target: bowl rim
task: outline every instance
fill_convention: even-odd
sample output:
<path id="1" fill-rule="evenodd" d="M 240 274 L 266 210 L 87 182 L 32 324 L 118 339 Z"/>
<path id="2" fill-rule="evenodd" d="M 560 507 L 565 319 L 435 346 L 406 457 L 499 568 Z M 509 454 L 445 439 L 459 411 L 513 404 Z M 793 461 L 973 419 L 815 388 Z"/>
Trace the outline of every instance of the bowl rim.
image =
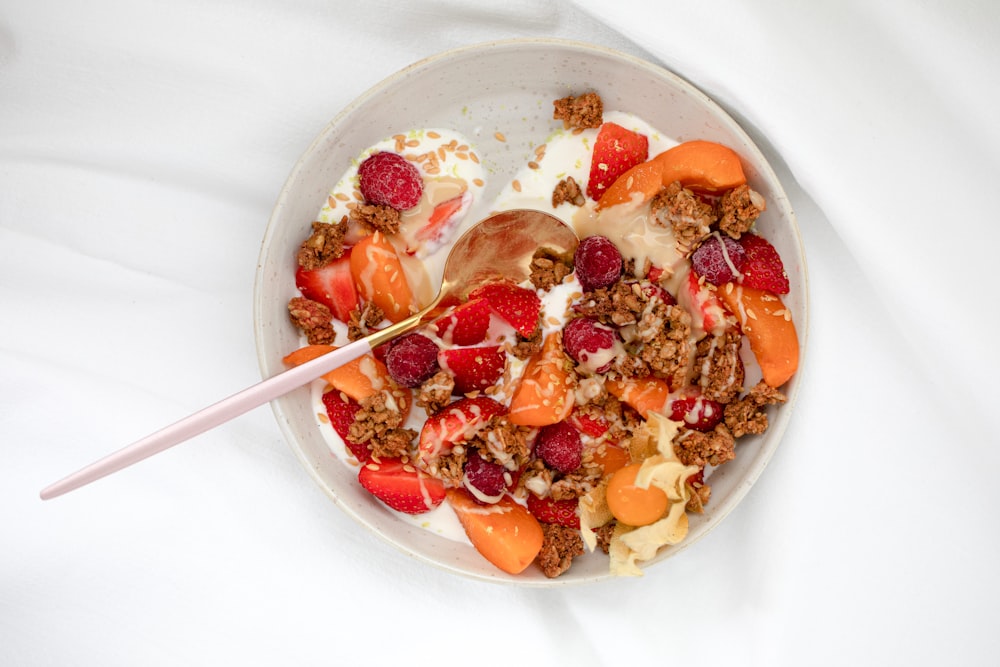
<path id="1" fill-rule="evenodd" d="M 471 55 L 485 50 L 512 49 L 528 46 L 538 48 L 551 47 L 603 56 L 667 79 L 713 111 L 715 118 L 744 140 L 746 149 L 751 150 L 760 176 L 774 186 L 788 205 L 785 212 L 801 264 L 801 274 L 797 279 L 801 283 L 802 319 L 796 321 L 800 350 L 799 366 L 796 375 L 784 389 L 787 400 L 776 419 L 772 419 L 769 430 L 768 446 L 762 448 L 735 488 L 695 535 L 670 548 L 670 558 L 686 551 L 718 526 L 742 501 L 760 477 L 783 440 L 787 426 L 797 402 L 803 374 L 807 370 L 810 302 L 809 274 L 805 249 L 800 227 L 786 192 L 773 167 L 754 140 L 732 115 L 694 84 L 666 67 L 611 47 L 571 39 L 543 37 L 520 37 L 485 41 L 450 48 L 417 60 L 380 80 L 357 96 L 324 125 L 296 160 L 281 188 L 271 211 L 260 246 L 253 290 L 253 317 L 255 346 L 261 377 L 268 377 L 269 363 L 264 345 L 265 333 L 261 294 L 265 286 L 264 269 L 267 253 L 283 209 L 291 197 L 290 191 L 313 154 L 329 140 L 329 136 L 345 120 L 383 91 L 415 73 L 445 60 Z M 414 550 L 385 534 L 359 513 L 331 489 L 299 447 L 295 446 L 296 437 L 278 399 L 271 402 L 271 407 L 286 444 L 319 487 L 339 508 L 370 533 L 404 554 L 443 571 L 480 581 L 528 587 L 550 588 L 585 584 L 617 578 L 607 572 L 592 576 L 568 577 L 540 580 L 473 572 Z M 654 565 L 667 558 L 648 563 Z"/>

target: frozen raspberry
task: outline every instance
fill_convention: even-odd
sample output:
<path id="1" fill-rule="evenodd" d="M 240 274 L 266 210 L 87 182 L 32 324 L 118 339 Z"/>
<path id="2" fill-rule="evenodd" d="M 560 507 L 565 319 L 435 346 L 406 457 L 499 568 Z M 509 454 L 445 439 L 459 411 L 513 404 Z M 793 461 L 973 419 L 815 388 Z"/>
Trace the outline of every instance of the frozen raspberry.
<path id="1" fill-rule="evenodd" d="M 623 271 L 623 260 L 621 254 L 617 248 L 606 236 L 590 236 L 581 241 L 575 254 L 574 262 L 577 276 L 584 290 L 589 291 L 608 286 L 616 282 Z"/>
<path id="2" fill-rule="evenodd" d="M 506 487 L 506 481 L 504 475 L 505 469 L 499 464 L 484 460 L 474 449 L 469 452 L 464 468 L 466 486 L 474 487 L 474 489 L 484 496 L 495 498 L 503 494 Z"/>
<path id="3" fill-rule="evenodd" d="M 582 462 L 582 451 L 583 447 L 579 431 L 566 421 L 544 426 L 539 432 L 535 445 L 535 454 L 544 461 L 546 465 L 562 473 L 569 473 L 579 468 Z"/>
<path id="4" fill-rule="evenodd" d="M 419 202 L 423 189 L 422 179 L 417 169 L 402 156 L 389 152 L 380 152 L 371 155 L 362 162 L 358 170 L 360 191 L 369 203 L 389 206 L 400 211 L 412 208 Z"/>
<path id="5" fill-rule="evenodd" d="M 692 268 L 697 275 L 714 285 L 721 285 L 734 280 L 739 272 L 741 272 L 746 262 L 746 253 L 741 245 L 727 236 L 713 234 L 706 239 L 694 252 L 691 257 Z"/>
<path id="6" fill-rule="evenodd" d="M 592 372 L 599 373 L 604 373 L 610 368 L 613 362 L 613 357 L 609 357 L 607 361 L 598 367 L 593 367 L 595 360 L 601 359 L 600 352 L 613 349 L 617 336 L 615 331 L 592 318 L 586 317 L 581 317 L 572 320 L 565 325 L 563 332 L 563 344 L 569 356 Z"/>
<path id="7" fill-rule="evenodd" d="M 438 357 L 439 350 L 436 344 L 428 338 L 420 334 L 410 334 L 396 341 L 385 355 L 385 363 L 391 377 L 399 384 L 405 387 L 417 387 L 436 373 L 439 368 Z"/>

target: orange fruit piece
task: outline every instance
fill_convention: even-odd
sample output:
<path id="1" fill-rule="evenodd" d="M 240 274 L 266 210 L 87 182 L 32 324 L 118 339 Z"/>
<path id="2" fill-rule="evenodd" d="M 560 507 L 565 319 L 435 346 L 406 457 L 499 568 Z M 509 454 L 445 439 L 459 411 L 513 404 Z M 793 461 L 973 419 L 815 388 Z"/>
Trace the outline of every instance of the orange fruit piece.
<path id="1" fill-rule="evenodd" d="M 610 479 L 607 490 L 607 500 L 610 511 L 618 521 L 631 526 L 643 526 L 651 524 L 663 517 L 669 505 L 669 500 L 664 490 L 652 485 L 644 489 L 634 485 L 641 463 L 633 463 L 618 470 Z"/>
<path id="2" fill-rule="evenodd" d="M 604 476 L 610 475 L 623 468 L 630 463 L 630 457 L 628 452 L 620 446 L 607 443 L 603 444 L 592 450 L 592 458 L 594 462 L 602 467 Z"/>
<path id="3" fill-rule="evenodd" d="M 359 294 L 366 300 L 375 303 L 390 321 L 397 322 L 417 311 L 413 293 L 408 283 L 399 257 L 394 247 L 381 232 L 377 231 L 371 235 L 362 237 L 352 249 L 350 257 L 350 265 L 351 273 Z"/>
<path id="4" fill-rule="evenodd" d="M 799 357 L 799 344 L 796 329 L 790 314 L 779 296 L 767 291 L 731 283 L 727 283 L 718 290 L 718 296 L 736 317 L 750 344 L 751 349 L 762 371 L 764 381 L 771 387 L 778 388 L 790 379 L 798 369 Z"/>
<path id="5" fill-rule="evenodd" d="M 470 493 L 461 487 L 447 490 L 447 499 L 476 550 L 495 566 L 507 573 L 518 574 L 525 570 L 534 560 L 540 551 L 544 535 L 538 520 L 524 507 L 505 495 L 499 503 L 489 505 L 478 503 Z"/>
<path id="6" fill-rule="evenodd" d="M 746 179 L 739 157 L 732 149 L 717 143 L 700 140 L 695 140 L 682 143 L 657 155 L 653 160 L 661 165 L 662 184 L 666 185 L 679 180 L 684 187 L 701 192 L 718 194 L 746 183 Z"/>
<path id="7" fill-rule="evenodd" d="M 643 378 L 631 378 L 609 379 L 605 381 L 605 386 L 609 393 L 633 408 L 645 419 L 650 412 L 662 412 L 669 398 L 670 388 L 666 380 L 651 376 Z"/>
<path id="8" fill-rule="evenodd" d="M 543 426 L 557 423 L 568 417 L 574 407 L 575 397 L 574 379 L 567 370 L 560 332 L 552 332 L 545 337 L 542 348 L 528 361 L 519 383 L 513 392 L 508 418 L 511 423 L 524 426 Z"/>
<path id="9" fill-rule="evenodd" d="M 679 180 L 684 187 L 703 193 L 718 194 L 746 183 L 746 179 L 739 156 L 731 149 L 718 143 L 700 140 L 694 140 L 679 144 L 636 166 L 623 173 L 607 190 L 598 203 L 597 209 L 601 209 L 630 201 L 635 194 L 639 193 L 643 202 L 651 199 L 661 188 Z"/>
<path id="10" fill-rule="evenodd" d="M 385 365 L 371 354 L 366 354 L 325 374 L 321 377 L 329 384 L 357 402 L 374 395 L 384 389 L 388 389 L 398 404 L 404 420 L 408 416 L 412 401 L 412 393 L 410 389 L 400 386 L 391 378 Z M 286 365 L 294 367 L 338 348 L 328 345 L 308 345 L 294 351 L 282 359 Z"/>

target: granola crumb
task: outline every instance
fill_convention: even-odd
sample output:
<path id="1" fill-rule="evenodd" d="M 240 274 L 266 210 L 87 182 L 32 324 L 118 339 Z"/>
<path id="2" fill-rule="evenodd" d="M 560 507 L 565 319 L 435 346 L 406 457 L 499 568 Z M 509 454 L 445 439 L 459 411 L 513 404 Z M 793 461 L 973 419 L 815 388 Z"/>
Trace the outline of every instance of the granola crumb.
<path id="1" fill-rule="evenodd" d="M 678 249 L 684 255 L 688 255 L 694 250 L 700 241 L 710 233 L 711 226 L 716 220 L 713 207 L 700 199 L 692 192 L 682 186 L 680 182 L 676 181 L 662 189 L 651 201 L 652 220 L 663 226 L 673 230 Z"/>
<path id="2" fill-rule="evenodd" d="M 332 313 L 328 307 L 318 302 L 302 297 L 294 297 L 289 301 L 288 308 L 290 316 L 294 325 L 304 333 L 309 344 L 332 344 L 336 338 L 336 334 L 332 324 Z"/>
<path id="3" fill-rule="evenodd" d="M 564 202 L 568 202 L 575 206 L 580 207 L 586 203 L 586 199 L 579 185 L 572 176 L 560 181 L 553 190 L 551 203 L 554 209 Z"/>
<path id="4" fill-rule="evenodd" d="M 735 458 L 735 439 L 733 435 L 725 425 L 720 422 L 713 431 L 705 433 L 682 427 L 673 440 L 673 444 L 676 455 L 684 465 L 692 465 L 703 466 L 707 465 L 718 466 Z"/>
<path id="5" fill-rule="evenodd" d="M 726 405 L 724 409 L 724 422 L 735 438 L 741 437 L 746 434 L 759 434 L 767 430 L 769 423 L 765 408 L 769 405 L 785 403 L 787 399 L 781 392 L 771 387 L 761 380 L 745 396 Z"/>
<path id="6" fill-rule="evenodd" d="M 537 557 L 537 563 L 547 578 L 555 578 L 566 572 L 570 568 L 574 557 L 584 554 L 584 545 L 579 530 L 569 527 L 556 524 L 542 523 L 543 541 L 541 549 Z"/>
<path id="7" fill-rule="evenodd" d="M 725 233 L 734 239 L 739 239 L 742 234 L 749 231 L 759 216 L 766 208 L 766 202 L 760 194 L 750 189 L 748 185 L 744 184 L 724 193 L 717 203 L 716 211 L 719 230 Z"/>
<path id="8" fill-rule="evenodd" d="M 564 279 L 573 272 L 573 256 L 557 253 L 549 248 L 541 247 L 535 252 L 530 265 L 529 279 L 535 288 L 547 291 L 553 287 L 562 283 Z"/>
<path id="9" fill-rule="evenodd" d="M 400 428 L 403 420 L 402 415 L 395 402 L 386 391 L 381 391 L 360 401 L 360 407 L 349 429 L 348 437 L 352 442 L 368 446 L 375 458 L 397 458 L 410 454 L 411 444 L 418 434 L 412 429 Z"/>
<path id="10" fill-rule="evenodd" d="M 362 204 L 351 210 L 349 220 L 359 225 L 367 231 L 372 233 L 376 231 L 389 235 L 398 233 L 400 225 L 400 212 L 390 206 L 374 204 Z"/>
<path id="11" fill-rule="evenodd" d="M 307 270 L 314 270 L 327 265 L 333 260 L 342 256 L 344 252 L 344 242 L 347 226 L 347 219 L 345 216 L 339 224 L 324 223 L 316 221 L 311 224 L 312 231 L 309 237 L 301 244 L 296 257 L 298 265 Z"/>
<path id="12" fill-rule="evenodd" d="M 589 92 L 579 96 L 570 96 L 553 101 L 554 108 L 553 119 L 562 120 L 565 128 L 572 129 L 599 128 L 603 122 L 603 102 L 600 96 L 594 92 Z"/>
<path id="13" fill-rule="evenodd" d="M 421 385 L 417 395 L 416 404 L 425 409 L 428 414 L 434 414 L 443 408 L 450 402 L 455 383 L 452 375 L 444 370 L 440 370 Z"/>
<path id="14" fill-rule="evenodd" d="M 384 313 L 377 305 L 370 301 L 365 303 L 363 310 L 359 308 L 352 310 L 349 314 L 348 323 L 348 339 L 354 341 L 364 337 L 370 334 L 372 329 L 382 322 L 385 318 Z"/>

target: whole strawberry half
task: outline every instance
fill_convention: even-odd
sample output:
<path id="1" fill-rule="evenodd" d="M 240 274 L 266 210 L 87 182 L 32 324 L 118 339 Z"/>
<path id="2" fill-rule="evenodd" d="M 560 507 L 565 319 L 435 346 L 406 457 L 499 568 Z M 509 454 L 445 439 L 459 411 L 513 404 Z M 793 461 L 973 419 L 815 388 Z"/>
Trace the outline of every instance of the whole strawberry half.
<path id="1" fill-rule="evenodd" d="M 427 512 L 441 504 L 445 497 L 445 490 L 441 481 L 418 470 L 409 464 L 405 464 L 399 459 L 383 459 L 379 461 L 370 461 L 361 467 L 358 478 L 360 485 L 392 509 L 409 514 L 419 514 Z"/>
<path id="2" fill-rule="evenodd" d="M 423 458 L 431 458 L 450 452 L 453 445 L 467 440 L 474 435 L 494 416 L 506 414 L 507 408 L 497 401 L 486 396 L 477 396 L 458 399 L 428 417 L 423 425 L 419 438 L 419 455 Z"/>
<path id="3" fill-rule="evenodd" d="M 481 298 L 477 298 L 460 305 L 451 313 L 440 318 L 431 324 L 431 329 L 446 343 L 461 346 L 477 345 L 485 339 L 490 321 L 490 306 L 488 300 Z"/>
<path id="4" fill-rule="evenodd" d="M 537 294 L 532 290 L 520 287 L 508 281 L 503 281 L 484 284 L 470 293 L 469 299 L 483 298 L 497 314 L 523 336 L 531 337 L 537 328 L 541 307 L 541 301 Z"/>
<path id="5" fill-rule="evenodd" d="M 619 176 L 632 167 L 646 161 L 648 157 L 648 138 L 644 135 L 634 132 L 614 123 L 608 122 L 601 126 L 593 149 L 591 167 L 587 187 L 587 195 L 596 202 Z"/>
<path id="6" fill-rule="evenodd" d="M 356 413 L 361 409 L 359 404 L 338 390 L 334 389 L 323 394 L 322 399 L 326 412 L 335 431 L 341 438 L 350 452 L 363 464 L 371 458 L 371 453 L 366 445 L 354 442 L 349 439 L 349 430 L 355 419 Z"/>
<path id="7" fill-rule="evenodd" d="M 580 521 L 577 512 L 578 500 L 572 499 L 555 500 L 549 497 L 541 498 L 529 493 L 527 499 L 527 508 L 535 517 L 540 522 L 560 525 L 580 529 Z"/>
<path id="8" fill-rule="evenodd" d="M 308 270 L 298 266 L 295 277 L 296 285 L 304 297 L 326 305 L 337 319 L 346 323 L 349 319 L 350 312 L 359 307 L 359 299 L 350 268 L 350 251 L 319 269 Z"/>
<path id="9" fill-rule="evenodd" d="M 790 288 L 789 281 L 779 254 L 770 242 L 758 235 L 748 233 L 741 236 L 739 242 L 746 254 L 746 260 L 741 271 L 743 275 L 742 284 L 751 287 L 768 291 L 777 294 L 787 294 Z"/>
<path id="10" fill-rule="evenodd" d="M 453 393 L 459 395 L 484 390 L 496 383 L 503 374 L 506 361 L 506 353 L 498 346 L 458 348 L 442 350 L 439 354 L 439 364 L 453 376 L 455 383 Z"/>

